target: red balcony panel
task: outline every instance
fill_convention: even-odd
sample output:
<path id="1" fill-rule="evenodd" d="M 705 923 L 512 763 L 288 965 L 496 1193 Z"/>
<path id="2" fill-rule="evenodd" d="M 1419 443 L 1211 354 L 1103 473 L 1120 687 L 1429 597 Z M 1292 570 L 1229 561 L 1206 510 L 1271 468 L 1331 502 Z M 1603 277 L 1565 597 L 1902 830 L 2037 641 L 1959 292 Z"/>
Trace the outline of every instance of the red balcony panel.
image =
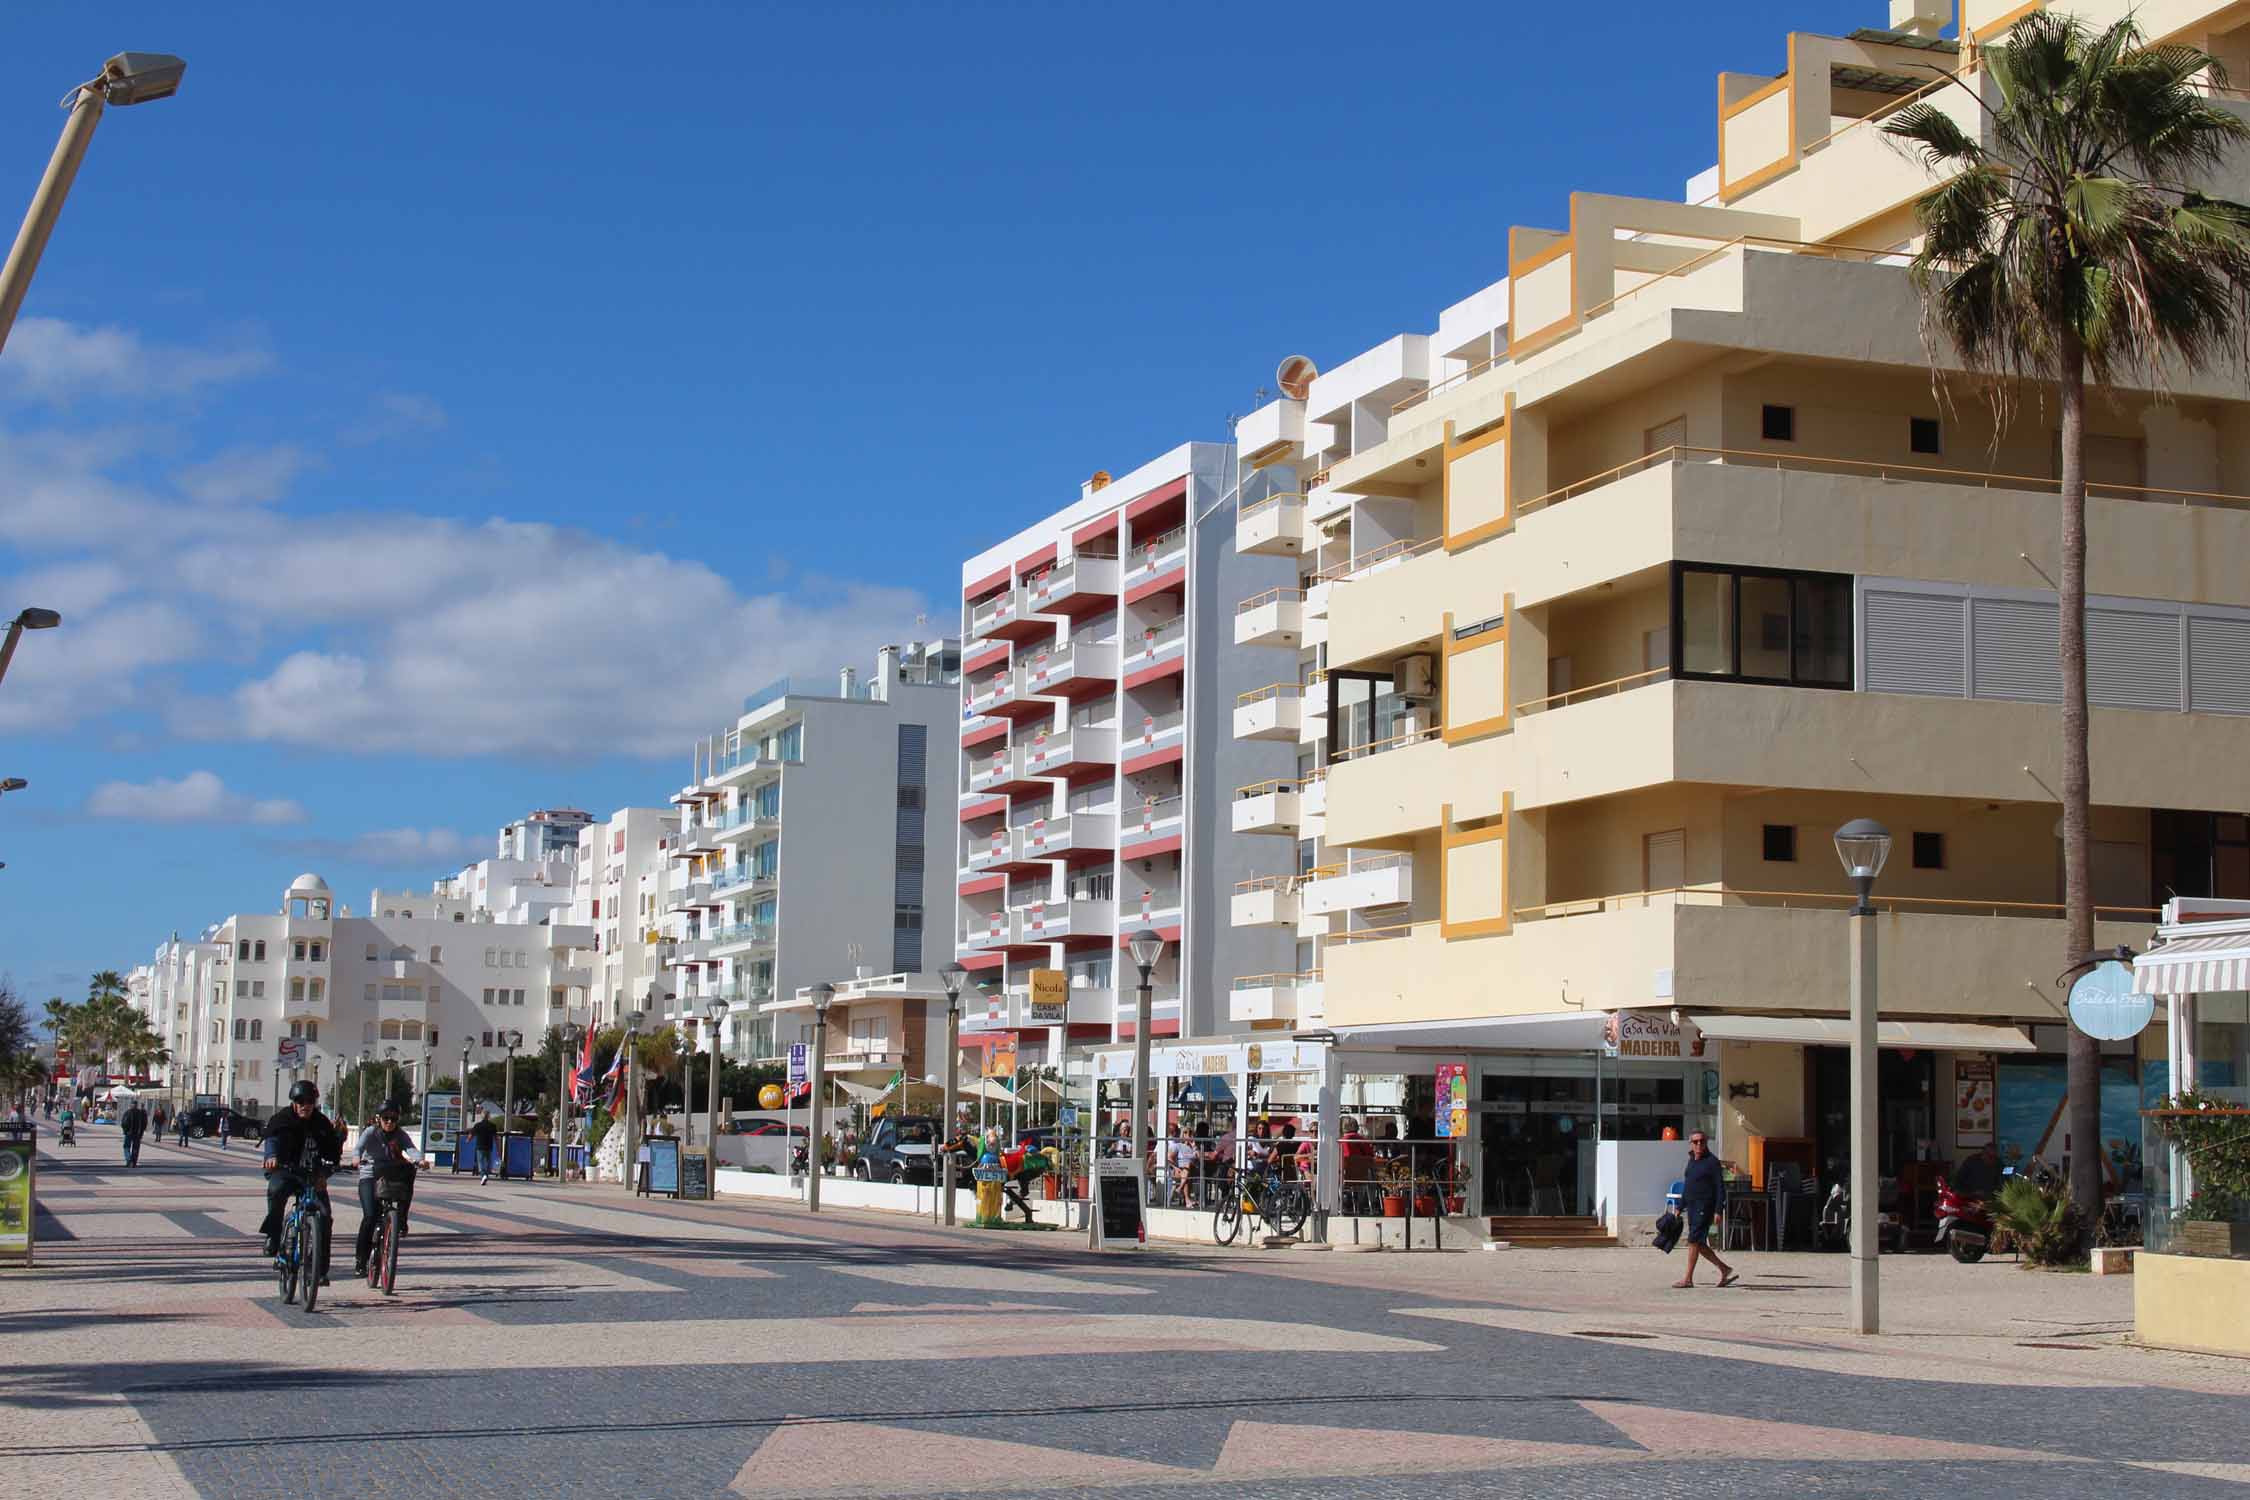
<path id="1" fill-rule="evenodd" d="M 1004 890 L 1007 882 L 1004 875 L 995 874 L 964 881 L 959 884 L 958 893 L 964 897 L 990 893 Z"/>
<path id="2" fill-rule="evenodd" d="M 961 744 L 965 750 L 1005 736 L 1009 727 L 1006 722 L 995 720 L 964 731 Z"/>
<path id="3" fill-rule="evenodd" d="M 1128 836 L 1121 835 L 1120 857 L 1127 860 L 1144 859 L 1177 852 L 1182 848 L 1182 835 L 1174 834 L 1143 843 L 1131 843 Z"/>
<path id="4" fill-rule="evenodd" d="M 990 595 L 1011 582 L 1011 571 L 1004 567 L 997 571 L 965 586 L 963 592 L 964 603 L 975 603 Z"/>
<path id="5" fill-rule="evenodd" d="M 1124 511 L 1126 519 L 1135 523 L 1135 535 L 1144 535 L 1168 528 L 1185 515 L 1186 478 L 1181 477 L 1130 501 Z"/>
<path id="6" fill-rule="evenodd" d="M 1029 641 L 1054 639 L 1055 625 L 1052 619 L 1026 613 L 1020 613 L 1014 617 L 989 627 L 983 633 L 984 638 L 1020 644 Z"/>
<path id="7" fill-rule="evenodd" d="M 988 649 L 975 652 L 964 659 L 961 669 L 964 676 L 978 672 L 1006 660 L 1009 653 L 1005 641 L 994 645 Z"/>
<path id="8" fill-rule="evenodd" d="M 1059 554 L 1058 544 L 1051 543 L 1018 560 L 1015 566 L 1016 575 L 1021 578 L 1055 561 Z"/>
<path id="9" fill-rule="evenodd" d="M 1128 775 L 1184 761 L 1184 745 L 1175 744 L 1140 756 L 1127 758 L 1122 764 L 1122 771 Z"/>
<path id="10" fill-rule="evenodd" d="M 1004 954 L 996 951 L 972 951 L 961 954 L 958 961 L 964 969 L 975 971 L 1001 968 L 1006 960 Z M 968 1044 L 968 1037 L 963 1037 L 964 1044 Z"/>
<path id="11" fill-rule="evenodd" d="M 1131 673 L 1124 680 L 1123 686 L 1128 689 L 1136 688 L 1165 678 L 1185 674 L 1185 653 Z"/>
<path id="12" fill-rule="evenodd" d="M 1003 796 L 996 796 L 981 801 L 964 805 L 960 811 L 959 820 L 965 823 L 985 817 L 1006 813 L 1009 800 Z"/>
<path id="13" fill-rule="evenodd" d="M 1152 1016 L 1150 1037 L 1171 1037 L 1180 1035 L 1179 1017 Z M 1121 1039 L 1130 1039 L 1137 1032 L 1137 1021 L 1121 1018 L 1116 1027 L 1116 1034 Z"/>
<path id="14" fill-rule="evenodd" d="M 1074 548 L 1081 548 L 1092 541 L 1116 535 L 1121 518 L 1118 512 L 1112 511 L 1104 516 L 1077 529 L 1072 535 Z"/>
<path id="15" fill-rule="evenodd" d="M 1133 604 L 1158 594 L 1169 592 L 1179 592 L 1184 598 L 1186 581 L 1186 567 L 1184 559 L 1180 566 L 1168 572 L 1135 585 L 1126 591 L 1124 599 L 1125 604 Z"/>

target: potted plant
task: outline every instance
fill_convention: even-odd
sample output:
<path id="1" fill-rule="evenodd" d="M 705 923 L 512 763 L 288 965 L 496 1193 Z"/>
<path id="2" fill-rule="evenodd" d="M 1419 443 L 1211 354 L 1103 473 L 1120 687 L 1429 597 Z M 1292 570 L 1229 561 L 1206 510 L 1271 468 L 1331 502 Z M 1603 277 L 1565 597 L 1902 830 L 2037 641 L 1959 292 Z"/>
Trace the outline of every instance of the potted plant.
<path id="1" fill-rule="evenodd" d="M 1414 1214 L 1419 1217 L 1438 1217 L 1441 1203 L 1436 1179 L 1428 1174 L 1418 1174 L 1413 1181 Z"/>
<path id="2" fill-rule="evenodd" d="M 1381 1200 L 1383 1216 L 1387 1218 L 1404 1218 L 1407 1212 L 1408 1196 L 1413 1184 L 1411 1169 L 1404 1160 L 1384 1163 L 1379 1170 L 1379 1179 L 1382 1187 Z"/>
<path id="3" fill-rule="evenodd" d="M 1451 1170 L 1445 1193 L 1445 1212 L 1449 1215 L 1458 1216 L 1466 1212 L 1467 1189 L 1472 1173 L 1465 1164 L 1456 1163 Z"/>

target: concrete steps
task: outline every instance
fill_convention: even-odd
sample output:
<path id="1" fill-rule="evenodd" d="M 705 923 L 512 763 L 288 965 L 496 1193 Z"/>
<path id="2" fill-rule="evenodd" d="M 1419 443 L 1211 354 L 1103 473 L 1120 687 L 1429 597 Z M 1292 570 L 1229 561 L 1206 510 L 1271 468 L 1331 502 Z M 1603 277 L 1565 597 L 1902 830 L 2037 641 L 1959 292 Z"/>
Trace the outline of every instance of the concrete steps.
<path id="1" fill-rule="evenodd" d="M 1602 1221 L 1590 1216 L 1494 1216 L 1489 1220 L 1491 1238 L 1522 1248 L 1615 1248 L 1619 1242 Z"/>

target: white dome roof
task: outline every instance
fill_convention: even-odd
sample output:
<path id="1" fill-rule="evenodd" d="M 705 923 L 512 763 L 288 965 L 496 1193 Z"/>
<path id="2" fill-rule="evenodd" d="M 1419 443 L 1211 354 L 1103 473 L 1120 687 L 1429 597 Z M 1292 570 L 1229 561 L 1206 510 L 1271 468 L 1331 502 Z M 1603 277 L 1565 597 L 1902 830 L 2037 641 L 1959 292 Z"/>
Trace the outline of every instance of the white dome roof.
<path id="1" fill-rule="evenodd" d="M 317 874 L 307 872 L 296 877 L 291 883 L 288 889 L 290 895 L 327 895 L 331 892 L 328 884 Z"/>

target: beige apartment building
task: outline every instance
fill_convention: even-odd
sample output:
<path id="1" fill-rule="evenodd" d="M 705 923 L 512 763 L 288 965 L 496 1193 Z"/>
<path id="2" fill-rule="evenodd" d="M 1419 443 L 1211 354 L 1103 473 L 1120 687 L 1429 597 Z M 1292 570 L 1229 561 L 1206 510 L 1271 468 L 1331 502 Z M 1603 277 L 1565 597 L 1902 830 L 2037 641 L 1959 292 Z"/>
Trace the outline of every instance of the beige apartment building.
<path id="1" fill-rule="evenodd" d="M 1294 987 L 1319 994 L 1318 1034 L 1247 975 L 1263 1025 L 1329 1037 L 1354 1070 L 1425 1076 L 1442 1060 L 1470 1062 L 1470 1132 L 1483 1212 L 1610 1212 L 1635 1191 L 1588 1144 L 1705 1126 L 1745 1166 L 1819 1168 L 1842 1151 L 1847 886 L 1830 834 L 1852 817 L 1878 818 L 1897 840 L 1879 887 L 1885 1171 L 1906 1180 L 1996 1134 L 2006 1154 L 2063 1157 L 2055 414 L 2027 390 L 2002 428 L 1973 380 L 1934 380 L 1906 270 L 1926 168 L 1880 132 L 1881 117 L 1919 96 L 1981 133 L 1979 52 L 2032 6 L 1895 0 L 1889 29 L 1742 40 L 1745 58 L 1787 57 L 1786 72 L 1718 79 L 1713 169 L 1672 203 L 1581 192 L 1508 238 L 1508 278 L 1242 423 L 1242 453 L 1286 478 L 1238 513 L 1238 548 L 1298 557 L 1299 588 L 1242 602 L 1237 641 L 1275 650 L 1275 690 L 1243 701 L 1237 733 L 1300 740 L 1299 777 L 1240 789 L 1236 836 L 1272 841 L 1274 875 L 1238 889 L 1234 921 L 1292 927 L 1300 942 Z M 2174 375 L 2167 391 L 2119 390 L 2091 413 L 2089 609 L 2098 944 L 2144 946 L 2167 895 L 2250 896 L 2250 386 L 2237 377 Z M 2250 61 L 2250 11 L 2209 0 L 2140 4 L 2144 28 Z M 2125 1176 L 2124 1121 L 2163 1076 L 2161 1028 L 2114 1047 L 2102 1146 Z M 2250 160 L 2214 188 L 2250 197 Z M 2124 8 L 2106 0 L 2066 8 L 2104 22 Z"/>

